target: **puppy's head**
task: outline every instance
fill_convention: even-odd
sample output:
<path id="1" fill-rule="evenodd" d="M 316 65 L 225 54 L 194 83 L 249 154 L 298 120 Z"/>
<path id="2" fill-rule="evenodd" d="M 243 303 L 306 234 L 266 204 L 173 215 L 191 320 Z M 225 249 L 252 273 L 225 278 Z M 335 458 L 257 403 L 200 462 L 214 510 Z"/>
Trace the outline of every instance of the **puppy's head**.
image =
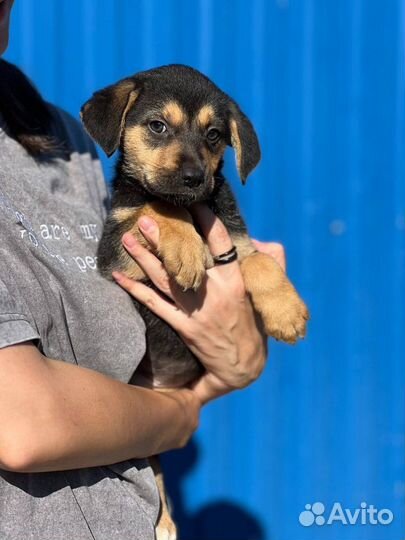
<path id="1" fill-rule="evenodd" d="M 95 93 L 93 97 L 84 105 L 81 112 L 82 120 L 88 132 L 109 156 L 119 147 L 122 153 L 122 162 L 125 172 L 141 183 L 147 191 L 158 197 L 185 205 L 205 199 L 213 189 L 215 176 L 220 170 L 226 145 L 231 145 L 235 149 L 237 165 L 242 183 L 260 160 L 260 148 L 253 126 L 234 101 L 225 94 L 206 77 L 190 67 L 179 65 L 170 65 L 137 74 Z"/>

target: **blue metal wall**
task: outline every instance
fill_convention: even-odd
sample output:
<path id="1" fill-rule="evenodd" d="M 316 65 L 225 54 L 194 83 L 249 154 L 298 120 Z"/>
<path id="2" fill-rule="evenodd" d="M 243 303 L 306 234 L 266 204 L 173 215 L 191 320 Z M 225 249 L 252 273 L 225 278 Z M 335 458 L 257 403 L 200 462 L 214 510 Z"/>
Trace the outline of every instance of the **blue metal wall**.
<path id="1" fill-rule="evenodd" d="M 172 493 L 185 540 L 403 540 L 405 536 L 405 370 L 405 9 L 404 0 L 221 0 L 16 0 L 8 57 L 25 69 L 47 98 L 77 115 L 80 106 L 94 90 L 138 70 L 173 62 L 187 63 L 202 70 L 239 101 L 257 127 L 265 157 L 245 188 L 239 186 L 230 154 L 228 169 L 254 237 L 278 240 L 287 246 L 290 275 L 311 308 L 312 319 L 307 340 L 294 348 L 272 343 L 270 361 L 262 379 L 250 388 L 214 403 L 205 409 L 200 429 L 189 448 L 166 459 Z M 306 503 L 323 502 L 328 509 L 334 501 L 354 510 L 363 502 L 391 510 L 396 515 L 391 525 L 331 525 L 304 527 L 297 520 Z M 107 177 L 112 173 L 105 159 Z"/>

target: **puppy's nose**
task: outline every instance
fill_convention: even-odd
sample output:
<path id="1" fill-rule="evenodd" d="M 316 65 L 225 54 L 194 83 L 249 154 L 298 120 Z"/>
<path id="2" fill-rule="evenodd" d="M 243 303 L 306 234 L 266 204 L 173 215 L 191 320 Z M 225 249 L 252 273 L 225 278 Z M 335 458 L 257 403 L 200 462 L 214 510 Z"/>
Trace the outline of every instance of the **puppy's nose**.
<path id="1" fill-rule="evenodd" d="M 186 187 L 194 188 L 200 186 L 204 181 L 205 177 L 204 172 L 199 168 L 187 166 L 183 171 L 183 180 Z"/>

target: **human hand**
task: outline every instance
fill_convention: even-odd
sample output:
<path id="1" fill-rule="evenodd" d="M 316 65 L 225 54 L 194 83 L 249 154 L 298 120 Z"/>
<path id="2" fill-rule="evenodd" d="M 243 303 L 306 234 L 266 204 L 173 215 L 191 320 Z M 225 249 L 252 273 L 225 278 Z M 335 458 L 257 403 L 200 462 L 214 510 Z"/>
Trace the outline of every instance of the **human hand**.
<path id="1" fill-rule="evenodd" d="M 156 292 L 142 283 L 134 281 L 119 273 L 114 272 L 113 276 L 120 285 L 139 301 L 149 307 L 153 312 L 172 326 L 208 371 L 194 384 L 193 389 L 203 403 L 237 388 L 242 388 L 255 380 L 263 369 L 266 356 L 266 337 L 262 331 L 261 322 L 255 313 L 245 290 L 238 262 L 217 266 L 207 270 L 202 286 L 196 291 L 182 291 L 168 275 L 162 263 L 149 251 L 141 246 L 128 232 L 123 237 L 123 243 L 130 255 L 135 259 L 162 294 Z M 195 205 L 194 213 L 212 254 L 217 255 L 228 251 L 232 246 L 232 242 L 223 224 L 206 206 Z M 138 223 L 140 230 L 151 245 L 156 248 L 159 242 L 159 228 L 152 218 L 142 217 Z M 273 252 L 268 244 L 260 243 L 259 250 Z M 280 246 L 276 244 L 274 250 L 280 257 Z"/>
<path id="2" fill-rule="evenodd" d="M 226 393 L 224 390 L 222 382 L 214 373 L 208 371 L 196 381 L 192 387 L 199 397 L 202 403 L 206 403 L 209 401 Z M 286 270 L 286 261 L 285 250 L 282 244 L 274 242 L 263 242 L 253 239 L 252 241 L 257 250 L 266 254 L 274 258 L 285 272 Z"/>
<path id="3" fill-rule="evenodd" d="M 225 394 L 222 382 L 214 373 L 208 371 L 198 379 L 194 384 L 192 388 L 197 394 L 203 404 Z M 287 264 L 284 246 L 277 242 L 261 242 L 252 238 L 252 241 L 256 249 L 261 252 L 274 258 L 285 272 L 286 270 Z M 257 324 L 261 324 L 259 320 Z"/>

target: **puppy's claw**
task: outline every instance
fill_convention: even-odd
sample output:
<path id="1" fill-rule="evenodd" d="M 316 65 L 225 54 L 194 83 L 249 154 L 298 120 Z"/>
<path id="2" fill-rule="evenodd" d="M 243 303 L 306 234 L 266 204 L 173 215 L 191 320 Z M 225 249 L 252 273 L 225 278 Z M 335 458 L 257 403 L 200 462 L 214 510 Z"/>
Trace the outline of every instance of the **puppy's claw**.
<path id="1" fill-rule="evenodd" d="M 205 274 L 205 264 L 195 264 L 193 268 L 186 268 L 182 267 L 177 274 L 174 275 L 175 280 L 184 292 L 191 289 L 196 290 L 200 287 Z"/>

